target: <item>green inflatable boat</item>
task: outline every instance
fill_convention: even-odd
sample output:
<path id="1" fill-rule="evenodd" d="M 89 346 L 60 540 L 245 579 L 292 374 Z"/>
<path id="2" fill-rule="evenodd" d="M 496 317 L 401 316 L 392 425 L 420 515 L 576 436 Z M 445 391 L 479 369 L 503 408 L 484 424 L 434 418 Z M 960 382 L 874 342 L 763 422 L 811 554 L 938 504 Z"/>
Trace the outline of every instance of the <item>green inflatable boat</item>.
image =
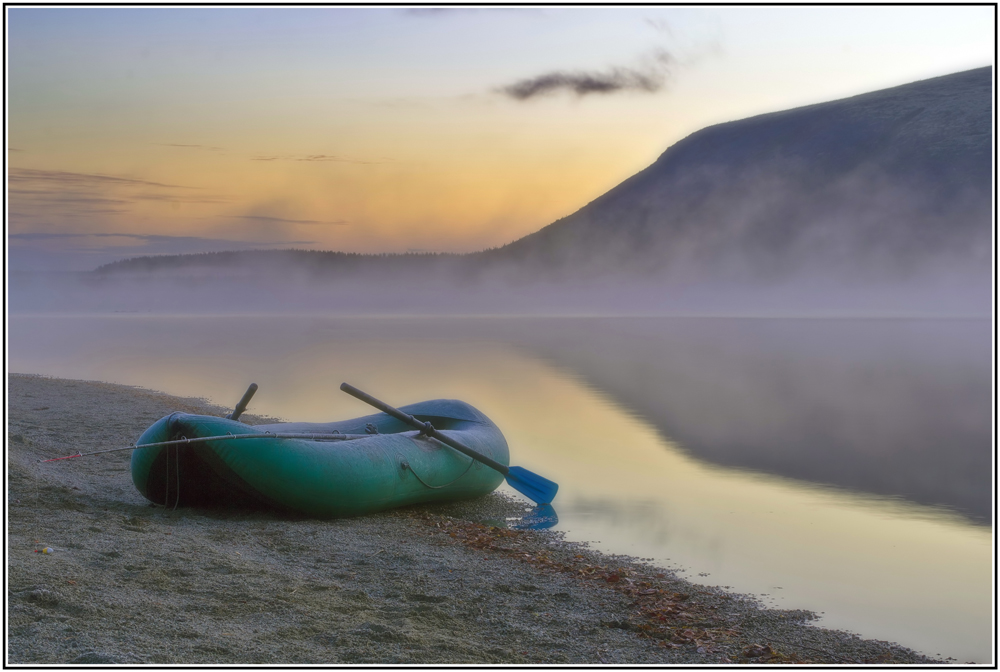
<path id="1" fill-rule="evenodd" d="M 285 423 L 253 426 L 225 418 L 174 413 L 154 423 L 137 441 L 137 445 L 176 442 L 172 444 L 137 448 L 131 456 L 131 476 L 138 491 L 153 503 L 168 506 L 260 505 L 315 517 L 351 516 L 415 503 L 472 498 L 494 491 L 504 479 L 503 474 L 414 429 L 386 413 L 332 423 Z M 485 415 L 463 401 L 435 400 L 410 405 L 400 409 L 462 444 L 503 465 L 509 465 L 509 448 L 500 430 Z"/>

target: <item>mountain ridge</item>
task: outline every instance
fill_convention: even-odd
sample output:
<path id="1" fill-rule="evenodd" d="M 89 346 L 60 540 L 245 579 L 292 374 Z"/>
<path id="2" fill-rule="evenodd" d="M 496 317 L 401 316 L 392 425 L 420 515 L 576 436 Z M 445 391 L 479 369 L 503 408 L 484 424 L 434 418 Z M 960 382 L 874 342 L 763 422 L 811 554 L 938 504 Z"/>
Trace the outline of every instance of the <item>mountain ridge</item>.
<path id="1" fill-rule="evenodd" d="M 708 126 L 669 146 L 652 164 L 569 215 L 504 246 L 467 254 L 389 255 L 280 250 L 230 253 L 250 263 L 272 258 L 319 275 L 381 272 L 395 266 L 407 272 L 489 277 L 561 281 L 608 276 L 643 276 L 670 285 L 794 282 L 803 277 L 850 282 L 900 281 L 921 274 L 971 273 L 978 281 L 989 275 L 992 186 L 992 67 L 984 67 L 830 101 Z M 140 257 L 101 266 L 99 274 L 210 265 L 219 260 L 207 255 L 174 255 L 170 260 Z"/>
<path id="2" fill-rule="evenodd" d="M 669 248 L 684 247 L 702 264 L 725 262 L 718 253 L 738 247 L 781 246 L 781 239 L 794 238 L 816 220 L 831 220 L 803 202 L 803 197 L 815 198 L 823 208 L 843 211 L 845 217 L 864 213 L 843 205 L 860 196 L 868 210 L 868 228 L 897 225 L 888 242 L 905 249 L 906 233 L 930 234 L 946 216 L 968 223 L 954 235 L 969 236 L 968 229 L 988 222 L 991 185 L 991 107 L 992 67 L 985 67 L 840 99 L 714 125 L 691 134 L 665 150 L 655 162 L 570 215 L 488 254 L 548 266 L 580 264 L 590 266 L 595 251 L 605 258 L 650 260 L 645 266 L 657 271 L 678 260 Z M 895 213 L 897 221 L 891 223 L 886 201 L 908 199 L 914 207 Z M 913 227 L 898 227 L 899 214 L 916 215 Z M 737 223 L 733 215 L 756 209 L 760 212 Z M 702 223 L 711 224 L 708 237 L 691 229 Z M 784 220 L 784 226 L 765 223 L 767 219 Z M 937 209 L 939 216 L 933 221 L 925 215 Z M 857 246 L 857 239 L 840 243 Z"/>

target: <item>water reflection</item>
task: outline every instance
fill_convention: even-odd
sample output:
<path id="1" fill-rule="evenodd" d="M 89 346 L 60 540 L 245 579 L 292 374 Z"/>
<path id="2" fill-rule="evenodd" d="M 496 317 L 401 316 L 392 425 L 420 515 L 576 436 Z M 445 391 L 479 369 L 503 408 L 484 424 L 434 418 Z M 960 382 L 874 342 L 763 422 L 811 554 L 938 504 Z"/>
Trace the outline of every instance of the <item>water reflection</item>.
<path id="1" fill-rule="evenodd" d="M 544 504 L 536 507 L 528 511 L 519 520 L 509 521 L 509 527 L 516 529 L 528 529 L 535 530 L 548 529 L 556 526 L 559 522 L 559 518 L 555 510 L 551 504 Z"/>
<path id="2" fill-rule="evenodd" d="M 16 316 L 9 327 L 10 370 L 138 385 L 183 396 L 206 397 L 228 408 L 251 381 L 261 385 L 248 410 L 289 420 L 326 421 L 358 416 L 368 409 L 336 388 L 345 379 L 402 404 L 433 398 L 460 398 L 483 410 L 505 432 L 514 462 L 559 482 L 558 515 L 540 511 L 536 517 L 578 541 L 598 541 L 600 550 L 626 553 L 689 569 L 696 580 L 775 597 L 780 606 L 823 611 L 824 623 L 966 661 L 988 662 L 991 654 L 991 529 L 919 501 L 976 513 L 990 487 L 989 332 L 934 323 L 842 325 L 827 321 L 805 324 L 600 320 L 464 320 L 329 318 L 190 318 L 178 316 L 57 318 Z"/>
<path id="3" fill-rule="evenodd" d="M 706 461 L 954 509 L 981 523 L 992 522 L 990 323 L 983 321 L 886 320 L 882 321 L 719 319 L 648 319 L 526 320 L 519 325 L 503 324 L 503 339 L 555 364 L 658 429 L 666 439 Z"/>

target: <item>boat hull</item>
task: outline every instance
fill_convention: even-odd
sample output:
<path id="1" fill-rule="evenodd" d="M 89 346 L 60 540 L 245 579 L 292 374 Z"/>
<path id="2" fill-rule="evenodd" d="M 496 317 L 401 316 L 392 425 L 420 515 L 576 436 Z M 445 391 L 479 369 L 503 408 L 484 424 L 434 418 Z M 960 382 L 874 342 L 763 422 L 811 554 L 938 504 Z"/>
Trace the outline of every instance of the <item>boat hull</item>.
<path id="1" fill-rule="evenodd" d="M 260 439 L 222 440 L 134 449 L 131 458 L 132 479 L 139 492 L 153 503 L 169 506 L 261 505 L 315 517 L 351 516 L 421 502 L 456 500 L 477 497 L 493 491 L 504 480 L 502 475 L 436 440 L 423 437 L 395 418 L 382 413 L 334 423 L 285 423 L 253 426 L 219 417 L 174 413 L 154 423 L 137 441 L 137 445 L 188 438 L 259 433 Z M 430 421 L 436 429 L 503 465 L 509 465 L 509 451 L 502 433 L 487 417 L 466 403 L 452 400 L 434 400 L 401 408 L 421 421 Z M 366 434 L 367 425 L 373 425 L 380 433 L 348 441 L 321 441 L 274 438 L 265 432 Z"/>

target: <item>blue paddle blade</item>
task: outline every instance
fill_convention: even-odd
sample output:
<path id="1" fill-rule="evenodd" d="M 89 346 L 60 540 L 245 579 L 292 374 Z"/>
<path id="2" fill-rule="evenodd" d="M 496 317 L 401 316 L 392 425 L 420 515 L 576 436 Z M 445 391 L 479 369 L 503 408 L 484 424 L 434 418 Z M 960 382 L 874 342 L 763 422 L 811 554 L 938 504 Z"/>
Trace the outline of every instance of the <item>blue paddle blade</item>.
<path id="1" fill-rule="evenodd" d="M 507 483 L 516 490 L 538 504 L 549 504 L 554 499 L 559 486 L 555 483 L 521 467 L 510 466 L 506 478 Z"/>

